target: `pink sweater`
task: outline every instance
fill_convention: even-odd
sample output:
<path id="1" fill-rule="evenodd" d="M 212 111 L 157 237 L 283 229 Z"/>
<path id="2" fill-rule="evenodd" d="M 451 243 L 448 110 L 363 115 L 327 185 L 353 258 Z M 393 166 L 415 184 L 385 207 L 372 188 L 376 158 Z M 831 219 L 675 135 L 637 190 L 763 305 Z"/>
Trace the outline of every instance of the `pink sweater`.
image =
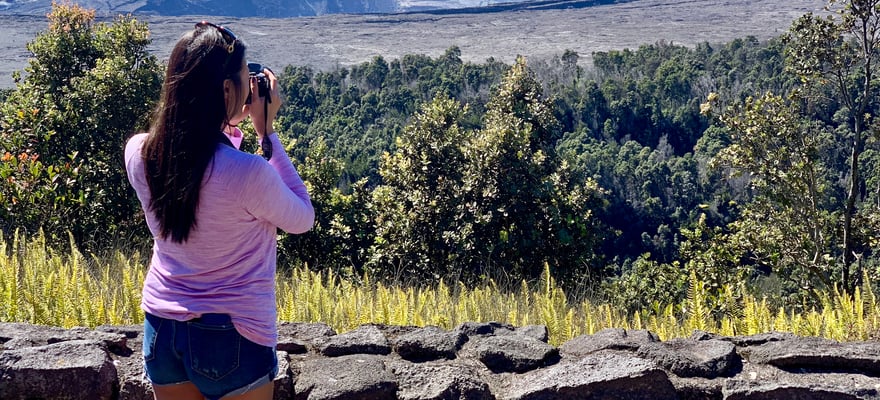
<path id="1" fill-rule="evenodd" d="M 273 153 L 269 163 L 259 156 L 242 152 L 223 144 L 218 145 L 213 160 L 205 171 L 196 218 L 196 224 L 185 243 L 177 243 L 160 238 L 157 217 L 149 210 L 150 192 L 146 179 L 141 149 L 147 134 L 140 134 L 130 138 L 125 150 L 125 162 L 129 180 L 136 191 L 154 240 L 153 254 L 143 289 L 142 310 L 157 316 L 181 321 L 198 317 L 204 313 L 229 313 L 237 331 L 247 339 L 265 346 L 273 346 L 277 343 L 275 283 L 276 263 L 276 227 L 290 233 L 304 233 L 314 225 L 314 212 L 307 190 L 275 133 L 270 135 Z"/>

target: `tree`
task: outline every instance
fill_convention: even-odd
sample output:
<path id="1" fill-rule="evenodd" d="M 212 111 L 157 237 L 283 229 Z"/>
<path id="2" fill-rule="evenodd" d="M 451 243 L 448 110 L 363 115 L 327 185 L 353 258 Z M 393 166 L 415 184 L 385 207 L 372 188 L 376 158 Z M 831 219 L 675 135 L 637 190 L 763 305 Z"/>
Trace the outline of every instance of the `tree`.
<path id="1" fill-rule="evenodd" d="M 868 138 L 877 133 L 875 115 L 877 111 L 877 89 L 880 84 L 875 77 L 876 60 L 880 46 L 880 0 L 830 0 L 829 6 L 843 5 L 833 15 L 823 18 L 807 14 L 795 22 L 788 36 L 787 69 L 797 75 L 803 84 L 803 90 L 797 93 L 807 103 L 814 104 L 824 98 L 828 90 L 832 91 L 845 116 L 839 120 L 840 141 L 848 147 L 849 158 L 845 201 L 842 211 L 842 264 L 839 281 L 845 290 L 850 292 L 854 290 L 861 275 L 860 271 L 852 272 L 853 264 L 864 244 L 858 243 L 854 222 L 858 216 L 864 178 L 861 156 L 864 151 Z"/>
<path id="2" fill-rule="evenodd" d="M 332 156 L 326 143 L 323 138 L 319 138 L 310 145 L 305 162 L 298 168 L 309 190 L 310 197 L 316 212 L 315 226 L 308 233 L 297 235 L 284 234 L 279 244 L 279 265 L 306 265 L 314 269 L 331 269 L 342 275 L 361 274 L 368 255 L 367 251 L 374 238 L 373 221 L 369 204 L 370 192 L 365 188 L 366 180 L 362 179 L 352 185 L 347 192 L 341 189 L 339 184 L 343 174 L 343 163 Z"/>
<path id="3" fill-rule="evenodd" d="M 854 0 L 845 2 L 831 0 L 828 8 L 843 5 L 825 18 L 806 14 L 795 22 L 783 40 L 785 44 L 785 73 L 798 78 L 799 84 L 785 97 L 768 94 L 731 106 L 720 118 L 729 129 L 731 144 L 720 152 L 716 161 L 747 175 L 755 200 L 743 206 L 741 218 L 729 225 L 731 233 L 750 247 L 749 254 L 757 266 L 766 265 L 800 290 L 835 285 L 850 293 L 859 285 L 861 261 L 871 250 L 874 235 L 865 234 L 867 226 L 875 226 L 864 188 L 872 179 L 865 179 L 863 153 L 875 144 L 868 140 L 877 133 L 874 116 L 877 111 L 877 83 L 874 74 L 874 64 L 880 39 L 880 0 Z M 712 110 L 719 97 L 713 94 L 704 110 Z"/>
<path id="4" fill-rule="evenodd" d="M 749 253 L 753 265 L 767 267 L 794 284 L 800 289 L 810 289 L 819 286 L 830 287 L 832 283 L 831 272 L 834 267 L 832 256 L 835 221 L 833 198 L 830 194 L 831 179 L 824 157 L 833 140 L 827 127 L 819 121 L 812 121 L 804 117 L 799 104 L 769 93 L 759 98 L 748 98 L 744 103 L 731 106 L 719 117 L 729 129 L 731 145 L 721 150 L 713 161 L 716 167 L 725 166 L 733 175 L 748 174 L 750 188 L 755 196 L 751 202 L 743 206 L 742 216 L 728 226 L 737 239 L 729 241 L 740 247 L 730 252 Z"/>
<path id="5" fill-rule="evenodd" d="M 382 87 L 389 70 L 388 64 L 382 56 L 375 56 L 371 62 L 363 64 L 360 71 L 363 75 L 363 79 L 369 89 L 379 89 Z"/>
<path id="6" fill-rule="evenodd" d="M 0 170 L 4 178 L 0 183 L 0 214 L 4 230 L 19 228 L 33 231 L 42 228 L 65 240 L 68 229 L 80 244 L 101 237 L 111 237 L 136 224 L 139 207 L 131 194 L 125 177 L 122 152 L 126 139 L 137 130 L 145 127 L 147 117 L 157 98 L 161 83 L 161 68 L 155 57 L 146 50 L 150 40 L 147 25 L 127 16 L 119 16 L 112 24 L 94 23 L 94 13 L 75 5 L 53 4 L 48 30 L 38 35 L 27 47 L 34 55 L 25 69 L 26 76 L 15 74 L 16 86 L 2 105 L 0 129 L 0 155 L 4 155 Z"/>
<path id="7" fill-rule="evenodd" d="M 422 108 L 398 138 L 396 152 L 383 156 L 380 171 L 384 183 L 374 191 L 371 208 L 375 211 L 376 239 L 371 251 L 371 263 L 384 273 L 398 278 L 403 274 L 416 279 L 436 279 L 454 276 L 461 279 L 473 278 L 467 274 L 466 255 L 474 250 L 468 236 L 473 228 L 473 217 L 464 212 L 466 198 L 462 192 L 461 184 L 466 162 L 464 151 L 474 134 L 461 128 L 460 121 L 465 110 L 459 103 L 442 94 Z"/>
<path id="8" fill-rule="evenodd" d="M 448 278 L 472 281 L 488 278 L 532 279 L 538 277 L 547 264 L 558 278 L 589 276 L 596 259 L 595 251 L 599 228 L 593 212 L 604 207 L 604 193 L 593 180 L 586 178 L 556 154 L 555 148 L 560 136 L 559 125 L 538 83 L 521 58 L 507 74 L 489 102 L 482 130 L 465 129 L 461 122 L 468 109 L 445 95 L 440 95 L 422 109 L 398 139 L 395 153 L 384 156 L 380 172 L 384 183 L 375 190 L 371 207 L 376 213 L 376 241 L 371 250 L 371 264 L 394 278 L 404 274 L 420 279 Z"/>
<path id="9" fill-rule="evenodd" d="M 517 279 L 538 277 L 546 262 L 557 277 L 575 277 L 587 275 L 595 260 L 599 226 L 593 212 L 604 207 L 604 193 L 593 180 L 575 173 L 568 163 L 556 154 L 556 145 L 562 136 L 551 107 L 552 102 L 544 96 L 541 86 L 527 66 L 523 58 L 519 58 L 504 78 L 487 106 L 483 129 L 465 153 L 468 163 L 463 182 L 469 201 L 467 207 L 475 222 L 472 235 L 475 251 L 469 264 L 484 271 L 504 272 Z"/>

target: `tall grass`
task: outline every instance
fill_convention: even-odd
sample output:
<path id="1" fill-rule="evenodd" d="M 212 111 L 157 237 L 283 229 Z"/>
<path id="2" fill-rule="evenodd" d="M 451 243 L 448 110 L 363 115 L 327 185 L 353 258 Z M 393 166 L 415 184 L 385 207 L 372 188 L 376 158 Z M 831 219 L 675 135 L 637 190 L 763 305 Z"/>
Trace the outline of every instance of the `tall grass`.
<path id="1" fill-rule="evenodd" d="M 688 336 L 696 329 L 728 335 L 754 334 L 771 331 L 787 331 L 800 335 L 821 336 L 839 340 L 865 340 L 876 336 L 880 328 L 880 311 L 876 296 L 868 284 L 851 296 L 836 292 L 820 293 L 822 307 L 801 313 L 770 308 L 765 300 L 741 295 L 732 306 L 740 311 L 716 316 L 707 307 L 708 299 L 701 282 L 692 274 L 688 299 L 682 304 L 657 305 L 654 309 L 628 314 L 609 304 L 596 304 L 586 299 L 573 304 L 546 271 L 538 285 L 521 284 L 518 288 L 501 288 L 492 282 L 473 288 L 446 282 L 423 288 L 389 286 L 365 276 L 357 284 L 333 274 L 294 268 L 289 274 L 279 274 L 277 281 L 279 319 L 285 321 L 326 322 L 338 331 L 346 331 L 365 323 L 426 326 L 433 325 L 449 329 L 464 321 L 500 321 L 518 326 L 539 324 L 548 326 L 551 343 L 556 345 L 582 334 L 591 334 L 608 327 L 651 330 L 663 339 Z M 140 291 L 144 279 L 146 258 L 139 254 L 115 250 L 102 257 L 82 255 L 73 244 L 64 254 L 51 250 L 42 236 L 28 240 L 16 235 L 9 241 L 0 235 L 0 322 L 26 322 L 60 327 L 141 324 Z"/>

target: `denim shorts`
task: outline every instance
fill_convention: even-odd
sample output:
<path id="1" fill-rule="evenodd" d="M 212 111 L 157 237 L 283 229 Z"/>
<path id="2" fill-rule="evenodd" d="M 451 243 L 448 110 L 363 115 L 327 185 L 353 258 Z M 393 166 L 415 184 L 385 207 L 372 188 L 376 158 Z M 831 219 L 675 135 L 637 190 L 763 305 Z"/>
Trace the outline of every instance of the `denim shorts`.
<path id="1" fill-rule="evenodd" d="M 179 321 L 158 317 L 145 312 L 143 352 L 146 374 L 151 383 L 157 386 L 169 385 L 191 382 L 210 400 L 219 399 L 225 396 L 239 395 L 273 380 L 279 369 L 275 349 L 257 344 L 241 336 L 236 330 L 228 314 L 205 314 L 198 318 L 187 321 Z"/>

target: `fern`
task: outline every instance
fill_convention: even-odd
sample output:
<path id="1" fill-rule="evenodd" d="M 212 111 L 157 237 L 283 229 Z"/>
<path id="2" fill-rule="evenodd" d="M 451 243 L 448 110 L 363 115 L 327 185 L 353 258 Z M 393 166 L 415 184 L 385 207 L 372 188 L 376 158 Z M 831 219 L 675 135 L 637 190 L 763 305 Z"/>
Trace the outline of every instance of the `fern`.
<path id="1" fill-rule="evenodd" d="M 792 329 L 789 325 L 789 319 L 787 316 L 783 307 L 780 307 L 777 311 L 776 316 L 772 324 L 771 330 L 776 331 L 789 331 Z"/>
<path id="2" fill-rule="evenodd" d="M 721 305 L 722 309 L 720 315 L 721 323 L 726 326 L 721 329 L 724 335 L 734 336 L 739 333 L 736 322 L 742 319 L 744 314 L 743 305 L 743 298 L 742 293 L 745 293 L 744 283 L 739 283 L 739 290 L 734 290 L 734 286 L 730 284 L 723 285 L 718 303 Z"/>
<path id="3" fill-rule="evenodd" d="M 735 329 L 735 325 L 731 319 L 726 317 L 721 321 L 720 329 L 718 333 L 725 336 L 736 336 Z"/>
<path id="4" fill-rule="evenodd" d="M 758 308 L 760 307 L 757 302 L 757 300 L 750 296 L 747 296 L 744 301 L 743 321 L 740 323 L 743 325 L 742 329 L 744 334 L 749 335 L 760 333 L 760 318 Z"/>
<path id="5" fill-rule="evenodd" d="M 692 270 L 690 273 L 688 295 L 687 294 L 688 312 L 688 317 L 685 324 L 685 329 L 691 332 L 698 330 L 706 331 L 711 330 L 708 323 L 709 317 L 708 309 L 706 305 L 708 295 L 703 282 L 697 278 L 696 273 Z"/>
<path id="6" fill-rule="evenodd" d="M 639 330 L 643 329 L 643 327 L 641 319 L 641 312 L 638 311 L 633 313 L 633 317 L 631 329 Z"/>
<path id="7" fill-rule="evenodd" d="M 878 312 L 878 303 L 876 295 L 873 289 L 870 277 L 866 271 L 863 271 L 862 288 L 864 307 L 866 314 L 866 335 L 870 338 L 875 339 L 880 338 L 880 312 Z"/>
<path id="8" fill-rule="evenodd" d="M 820 337 L 824 332 L 824 326 L 822 314 L 821 314 L 814 310 L 808 312 L 805 318 L 805 331 L 801 334 L 809 336 L 813 336 Z"/>
<path id="9" fill-rule="evenodd" d="M 532 289 L 524 280 L 509 291 L 490 280 L 481 286 L 470 288 L 459 282 L 448 283 L 444 281 L 429 287 L 390 287 L 375 281 L 367 273 L 354 281 L 334 273 L 314 272 L 303 266 L 277 276 L 278 318 L 290 321 L 324 321 L 341 332 L 369 322 L 414 325 L 432 324 L 448 329 L 464 321 L 503 321 L 519 326 L 538 323 L 548 326 L 551 344 L 559 344 L 580 334 L 591 334 L 608 327 L 651 330 L 663 339 L 690 335 L 694 328 L 727 335 L 760 333 L 770 330 L 788 330 L 800 335 L 822 336 L 840 340 L 863 340 L 880 336 L 880 313 L 876 296 L 867 280 L 852 296 L 836 291 L 818 292 L 822 307 L 797 313 L 769 307 L 766 300 L 738 294 L 743 288 L 724 287 L 720 296 L 711 303 L 722 310 L 714 315 L 709 312 L 709 296 L 695 274 L 690 277 L 688 297 L 682 304 L 652 304 L 650 309 L 626 314 L 613 305 L 581 299 L 570 305 L 569 298 L 550 275 L 546 264 L 539 283 Z M 64 326 L 140 323 L 140 292 L 146 272 L 145 261 L 136 253 L 129 255 L 119 249 L 104 258 L 92 255 L 85 257 L 71 244 L 66 254 L 59 254 L 46 247 L 46 239 L 40 235 L 28 240 L 15 233 L 10 244 L 0 235 L 0 321 L 26 322 Z"/>
<path id="10" fill-rule="evenodd" d="M 552 336 L 554 340 L 550 343 L 556 345 L 560 345 L 563 343 L 554 341 L 563 337 L 570 338 L 576 337 L 578 335 L 578 331 L 574 322 L 575 316 L 575 309 L 569 309 L 565 317 L 563 325 L 565 329 L 564 334 Z"/>

